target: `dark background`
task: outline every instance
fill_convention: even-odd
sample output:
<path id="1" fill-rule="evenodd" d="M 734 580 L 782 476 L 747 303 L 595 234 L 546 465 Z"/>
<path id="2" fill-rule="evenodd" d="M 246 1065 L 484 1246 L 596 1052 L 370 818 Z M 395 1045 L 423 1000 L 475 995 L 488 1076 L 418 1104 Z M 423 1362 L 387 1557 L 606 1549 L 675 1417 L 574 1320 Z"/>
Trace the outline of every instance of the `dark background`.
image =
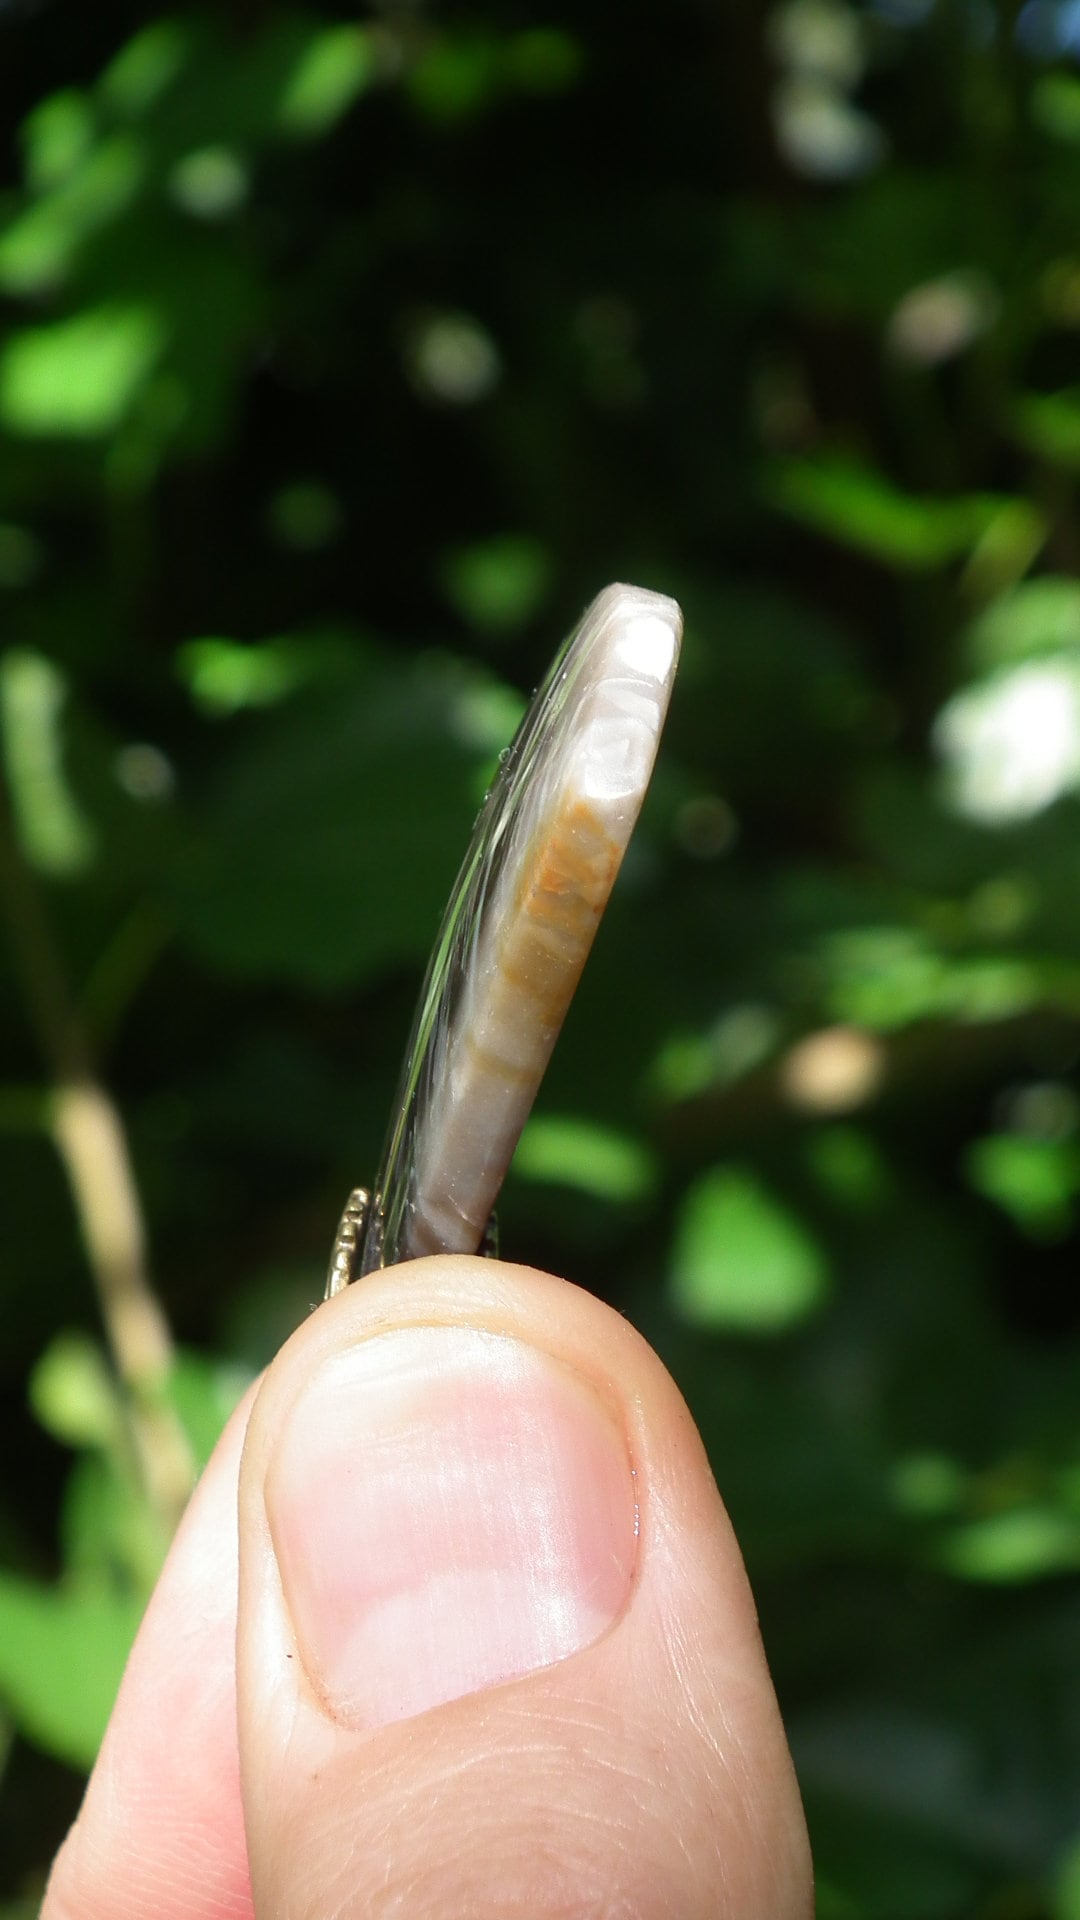
<path id="1" fill-rule="evenodd" d="M 1080 1391 L 1077 1202 L 1080 1191 L 1080 527 L 1080 5 L 934 0 L 423 5 L 156 12 L 103 0 L 0 0 L 0 731 L 5 773 L 0 964 L 0 1446 L 0 1915 L 34 1914 L 46 1863 L 72 1814 L 179 1493 L 168 1469 L 181 1434 L 202 1458 L 237 1392 L 314 1301 L 344 1191 L 374 1167 L 425 954 L 493 761 L 563 631 L 602 583 L 620 577 L 676 594 L 688 617 L 684 661 L 648 807 L 500 1209 L 505 1251 L 575 1277 L 626 1311 L 659 1348 L 692 1403 L 745 1549 L 811 1821 L 824 1915 L 840 1920 L 1076 1920 L 1080 1913 Z M 87 1195 L 64 1099 L 92 1084 L 122 1119 L 175 1366 L 133 1346 Z"/>

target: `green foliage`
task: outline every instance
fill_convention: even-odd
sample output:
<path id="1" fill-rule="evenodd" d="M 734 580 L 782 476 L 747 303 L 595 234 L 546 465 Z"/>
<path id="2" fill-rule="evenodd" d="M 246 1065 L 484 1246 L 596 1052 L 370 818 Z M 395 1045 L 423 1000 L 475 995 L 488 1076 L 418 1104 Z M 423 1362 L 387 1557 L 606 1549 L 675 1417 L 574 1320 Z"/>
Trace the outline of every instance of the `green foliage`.
<path id="1" fill-rule="evenodd" d="M 137 1481 L 126 1409 L 101 1352 L 85 1334 L 61 1332 L 42 1356 L 30 1379 L 30 1398 L 36 1418 L 56 1439 L 81 1454 L 67 1484 L 61 1520 L 64 1577 L 53 1586 L 0 1570 L 0 1702 L 26 1736 L 74 1768 L 89 1769 L 98 1749 L 138 1623 L 162 1560 L 161 1532 Z M 182 1355 L 168 1387 L 200 1468 L 207 1461 L 244 1381 L 198 1355 Z"/>
<path id="2" fill-rule="evenodd" d="M 691 1324 L 711 1329 L 772 1334 L 796 1324 L 820 1304 L 826 1281 L 824 1261 L 812 1238 L 751 1174 L 737 1168 L 715 1168 L 698 1178 L 685 1195 L 672 1250 L 672 1290 L 676 1313 Z"/>
<path id="3" fill-rule="evenodd" d="M 634 21 L 607 0 L 524 18 L 495 8 L 177 10 L 131 28 L 130 9 L 0 8 L 0 80 L 8 121 L 0 194 L 0 740 L 16 869 L 1 960 L 5 1489 L 0 1496 L 0 1687 L 17 1808 L 30 1745 L 76 1771 L 89 1764 L 164 1542 L 136 1470 L 131 1401 L 107 1362 L 77 1219 L 54 1149 L 54 1068 L 38 1049 L 60 981 L 128 1127 L 158 1291 L 183 1344 L 164 1397 L 201 1463 L 239 1391 L 313 1302 L 343 1193 L 375 1164 L 424 959 L 484 784 L 559 636 L 608 578 L 674 591 L 688 612 L 684 662 L 652 796 L 500 1209 L 504 1251 L 575 1277 L 635 1316 L 688 1393 L 746 1552 L 814 1831 L 822 1913 L 843 1920 L 1076 1920 L 1080 1789 L 1080 1362 L 1076 1270 L 1080 1238 L 1080 588 L 1077 583 L 1080 116 L 1075 6 L 793 0 L 704 11 L 677 1 Z M 42 1841 L 0 1802 L 0 1902 L 39 1884 Z M 40 1831 L 59 1839 L 79 1784 L 57 1767 Z"/>
<path id="4" fill-rule="evenodd" d="M 139 1597 L 89 1591 L 43 1591 L 38 1585 L 7 1575 L 0 1577 L 0 1695 L 21 1728 L 32 1739 L 75 1767 L 90 1768 L 98 1748 L 142 1609 Z"/>

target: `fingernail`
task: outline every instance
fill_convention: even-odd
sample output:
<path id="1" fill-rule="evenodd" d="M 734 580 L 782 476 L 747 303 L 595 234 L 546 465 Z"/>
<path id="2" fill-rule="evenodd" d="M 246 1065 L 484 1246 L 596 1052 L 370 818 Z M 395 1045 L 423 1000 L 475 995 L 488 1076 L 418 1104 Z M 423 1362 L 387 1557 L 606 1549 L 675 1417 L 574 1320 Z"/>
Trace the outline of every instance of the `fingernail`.
<path id="1" fill-rule="evenodd" d="M 556 1662 L 596 1641 L 619 1615 L 628 1597 L 636 1550 L 637 1502 L 627 1442 L 616 1415 L 589 1381 L 555 1358 L 518 1340 L 469 1328 L 419 1327 L 385 1332 L 338 1354 L 322 1366 L 294 1404 L 276 1443 L 264 1486 L 270 1532 L 300 1657 L 327 1710 L 354 1727 L 378 1727 Z"/>

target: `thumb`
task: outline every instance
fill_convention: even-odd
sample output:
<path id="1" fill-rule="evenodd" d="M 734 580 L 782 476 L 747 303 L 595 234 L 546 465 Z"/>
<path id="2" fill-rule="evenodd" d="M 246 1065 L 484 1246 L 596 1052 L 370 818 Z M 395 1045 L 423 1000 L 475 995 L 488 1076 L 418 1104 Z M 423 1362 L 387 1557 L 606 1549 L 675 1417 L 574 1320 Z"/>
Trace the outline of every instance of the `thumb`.
<path id="1" fill-rule="evenodd" d="M 240 1582 L 237 1657 L 241 1772 L 252 1886 L 259 1920 L 408 1914 L 411 1920 L 586 1914 L 800 1920 L 812 1907 L 802 1815 L 740 1557 L 688 1412 L 659 1362 L 629 1326 L 595 1299 L 555 1279 L 486 1260 L 439 1257 L 386 1272 L 344 1292 L 298 1331 L 270 1371 L 250 1419 L 240 1477 Z"/>

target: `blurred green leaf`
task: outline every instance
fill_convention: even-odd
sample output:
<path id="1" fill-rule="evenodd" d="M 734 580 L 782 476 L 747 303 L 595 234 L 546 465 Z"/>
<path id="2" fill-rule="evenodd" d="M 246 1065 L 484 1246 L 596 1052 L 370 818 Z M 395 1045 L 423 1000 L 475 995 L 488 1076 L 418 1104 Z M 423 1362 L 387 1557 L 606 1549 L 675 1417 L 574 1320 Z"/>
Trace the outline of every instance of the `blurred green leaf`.
<path id="1" fill-rule="evenodd" d="M 1025 569 L 1045 537 L 1045 525 L 1031 501 L 986 496 L 933 498 L 905 493 L 868 467 L 838 456 L 778 465 L 766 479 L 765 496 L 774 506 L 810 527 L 860 551 L 901 572 L 933 571 L 959 559 L 971 559 L 981 551 L 983 564 L 1000 583 Z"/>
<path id="2" fill-rule="evenodd" d="M 63 1554 L 64 1590 L 102 1592 L 106 1591 L 131 1596 L 145 1605 L 160 1572 L 166 1546 L 159 1523 L 136 1484 L 128 1448 L 114 1446 L 111 1452 L 90 1450 L 79 1455 L 67 1477 L 60 1511 L 60 1542 Z"/>
<path id="3" fill-rule="evenodd" d="M 1080 1920 L 1080 1840 L 1077 1840 L 1056 1870 L 1050 1908 L 1052 1920 Z"/>
<path id="4" fill-rule="evenodd" d="M 117 132 L 90 149 L 78 165 L 73 159 L 69 170 L 0 229 L 0 288 L 13 296 L 34 296 L 52 291 L 71 276 L 89 242 L 130 208 L 145 179 L 145 157 L 136 140 Z M 76 333 L 75 350 L 81 345 Z"/>
<path id="5" fill-rule="evenodd" d="M 241 643 L 223 638 L 203 638 L 186 643 L 176 655 L 176 674 L 203 711 L 210 716 L 226 716 L 248 709 L 272 707 L 307 688 L 349 682 L 361 657 L 356 645 L 343 638 L 289 635 L 263 642 Z"/>
<path id="6" fill-rule="evenodd" d="M 430 43 L 408 73 L 409 93 L 422 112 L 434 120 L 451 122 L 471 117 L 507 92 L 559 93 L 574 85 L 584 63 L 578 39 L 558 28 L 532 28 L 510 35 L 479 32 L 448 34 Z"/>
<path id="7" fill-rule="evenodd" d="M 1035 964 L 1012 955 L 943 953 L 923 932 L 911 927 L 870 927 L 841 931 L 827 938 L 824 955 L 829 974 L 828 1002 L 836 1018 L 885 1032 L 933 1017 L 951 1017 L 970 1022 L 1002 1019 L 1038 1004 L 1041 984 Z"/>
<path id="8" fill-rule="evenodd" d="M 515 1153 L 514 1168 L 518 1176 L 537 1183 L 570 1186 L 606 1202 L 626 1204 L 647 1198 L 656 1184 L 657 1170 L 653 1158 L 638 1141 L 616 1129 L 574 1116 L 537 1115 L 528 1122 Z"/>
<path id="9" fill-rule="evenodd" d="M 38 1421 L 56 1438 L 73 1448 L 115 1448 L 123 1432 L 124 1416 L 120 1396 L 99 1348 L 85 1335 L 67 1332 L 58 1335 L 39 1361 L 30 1379 L 31 1404 Z"/>
<path id="10" fill-rule="evenodd" d="M 371 34 L 359 25 L 343 25 L 315 32 L 301 51 L 281 96 L 277 114 L 283 131 L 295 136 L 313 137 L 323 133 L 339 118 L 376 75 L 376 61 Z"/>
<path id="11" fill-rule="evenodd" d="M 447 555 L 440 569 L 444 591 L 455 610 L 478 629 L 497 633 L 514 630 L 530 620 L 542 604 L 550 582 L 551 562 L 541 543 L 527 535 L 503 535 Z"/>
<path id="12" fill-rule="evenodd" d="M 1080 1150 L 1072 1140 L 1043 1139 L 1001 1132 L 972 1143 L 966 1157 L 966 1172 L 974 1187 L 1009 1215 L 1022 1232 L 1035 1239 L 1052 1240 L 1063 1238 L 1071 1229 L 1075 1199 L 1080 1190 Z"/>
<path id="13" fill-rule="evenodd" d="M 61 726 L 68 690 L 63 676 L 50 660 L 28 651 L 11 649 L 0 661 L 0 742 L 16 830 L 25 858 L 42 872 L 59 878 L 82 872 L 92 863 L 96 849 L 96 834 L 67 780 Z"/>
<path id="14" fill-rule="evenodd" d="M 671 1257 L 670 1288 L 674 1310 L 692 1323 L 715 1330 L 772 1335 L 798 1325 L 822 1306 L 829 1285 L 826 1260 L 816 1241 L 790 1210 L 777 1200 L 751 1172 L 734 1167 L 717 1167 L 698 1177 L 682 1201 Z"/>
<path id="15" fill-rule="evenodd" d="M 27 1738 L 70 1765 L 88 1770 L 95 1758 L 142 1611 L 142 1603 L 131 1597 L 90 1588 L 68 1591 L 50 1589 L 0 1572 L 0 1697 Z"/>
<path id="16" fill-rule="evenodd" d="M 67 88 L 44 98 L 26 118 L 21 129 L 21 143 L 28 186 L 33 193 L 42 193 L 54 188 L 74 173 L 84 162 L 94 141 L 96 124 L 92 106 L 86 94 L 74 88 Z"/>
<path id="17" fill-rule="evenodd" d="M 472 822 L 474 773 L 488 763 L 489 742 L 478 752 L 475 702 L 486 684 L 449 666 L 420 680 L 403 670 L 387 669 L 329 699 L 315 698 L 236 750 L 215 793 L 201 839 L 189 845 L 167 881 L 183 935 L 203 958 L 232 975 L 296 980 L 322 989 L 369 980 L 388 967 L 425 958 Z"/>
<path id="18" fill-rule="evenodd" d="M 0 353 L 0 417 L 11 430 L 22 435 L 94 438 L 110 433 L 123 422 L 162 353 L 166 329 L 161 315 L 148 305 L 103 305 L 62 321 L 14 335 Z"/>
<path id="19" fill-rule="evenodd" d="M 163 94 L 178 80 L 191 56 L 196 41 L 191 22 L 177 17 L 165 17 L 140 28 L 125 44 L 106 68 L 100 83 L 101 96 L 111 109 L 134 116 L 141 115 L 158 104 Z"/>
<path id="20" fill-rule="evenodd" d="M 168 1398 L 178 1415 L 194 1456 L 196 1471 L 201 1472 L 206 1466 L 230 1415 L 251 1382 L 251 1372 L 190 1350 L 182 1350 L 175 1357 L 168 1383 Z"/>
<path id="21" fill-rule="evenodd" d="M 1080 657 L 1080 582 L 1063 575 L 1046 575 L 1023 583 L 992 602 L 967 631 L 967 650 L 973 668 L 981 674 L 1021 661 L 1064 652 Z"/>
<path id="22" fill-rule="evenodd" d="M 1032 116 L 1042 131 L 1054 138 L 1074 144 L 1080 143 L 1080 80 L 1068 72 L 1058 71 L 1040 75 L 1032 86 Z"/>
<path id="23" fill-rule="evenodd" d="M 853 1125 L 833 1125 L 817 1129 L 808 1143 L 807 1153 L 812 1170 L 822 1189 L 842 1205 L 855 1211 L 870 1211 L 883 1205 L 890 1195 L 892 1186 L 888 1163 L 877 1144 L 867 1133 Z"/>
<path id="24" fill-rule="evenodd" d="M 1072 388 L 1049 394 L 1024 393 L 1013 402 L 1010 416 L 1014 432 L 1021 445 L 1039 457 L 1071 471 L 1080 469 L 1080 388 Z"/>
<path id="25" fill-rule="evenodd" d="M 960 1578 L 993 1583 L 1021 1583 L 1080 1568 L 1080 1519 L 1050 1507 L 1030 1506 L 987 1516 L 955 1526 L 938 1541 L 933 1552 L 937 1563 Z"/>

